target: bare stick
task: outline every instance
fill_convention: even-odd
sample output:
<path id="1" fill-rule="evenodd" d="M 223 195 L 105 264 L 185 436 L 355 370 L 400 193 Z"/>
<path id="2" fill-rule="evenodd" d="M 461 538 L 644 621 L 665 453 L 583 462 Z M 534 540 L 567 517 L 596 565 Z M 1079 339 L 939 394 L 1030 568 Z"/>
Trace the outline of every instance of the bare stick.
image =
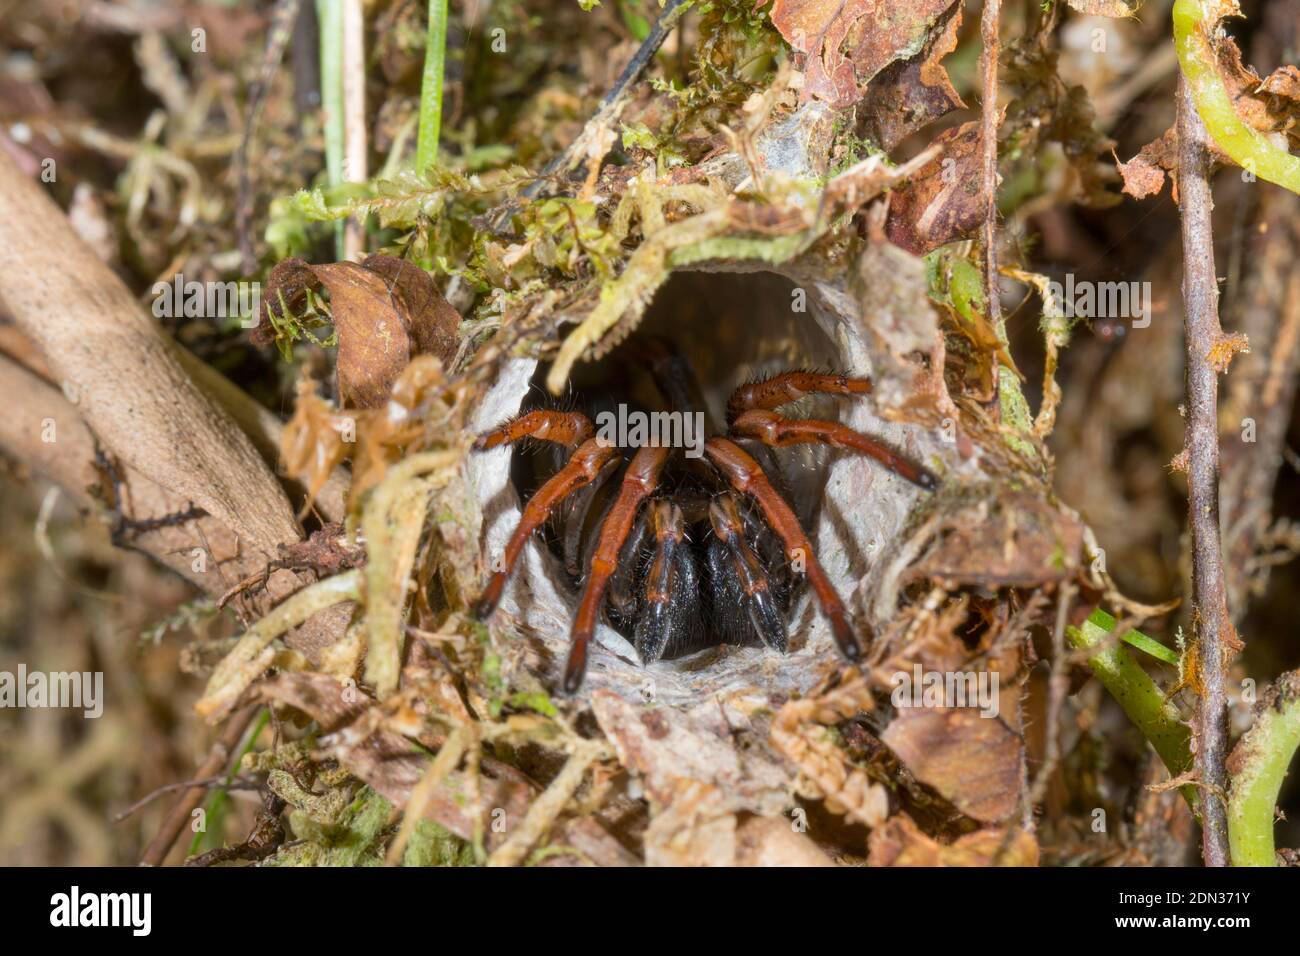
<path id="1" fill-rule="evenodd" d="M 536 179 L 521 191 L 526 199 L 536 198 L 553 178 L 566 174 L 587 155 L 591 143 L 605 130 L 611 127 L 626 104 L 632 86 L 648 66 L 686 8 L 683 0 L 667 0 L 646 38 L 620 74 L 580 133 L 561 154 L 550 161 Z M 504 205 L 493 218 L 493 229 L 502 229 L 519 205 L 512 202 Z"/>
<path id="2" fill-rule="evenodd" d="M 1225 628 L 1229 628 L 1219 532 L 1219 452 L 1217 422 L 1217 374 L 1209 360 L 1210 351 L 1221 335 L 1211 219 L 1212 198 L 1208 179 L 1211 165 L 1205 128 L 1197 112 L 1186 80 L 1180 76 L 1178 117 L 1180 202 L 1184 266 L 1182 291 L 1185 311 L 1189 517 L 1193 554 L 1193 624 L 1202 686 L 1195 722 L 1195 771 L 1202 788 L 1202 852 L 1206 866 L 1226 866 L 1229 862 L 1226 810 L 1221 795 L 1226 787 L 1227 712 L 1224 684 Z"/>
<path id="3" fill-rule="evenodd" d="M 983 81 L 983 97 L 981 111 L 981 151 L 982 189 L 986 207 L 982 234 L 985 256 L 984 288 L 988 321 L 1000 333 L 1003 326 L 998 285 L 997 242 L 997 184 L 998 79 L 1000 0 L 984 0 L 981 22 L 981 73 Z M 998 387 L 998 376 L 994 380 L 995 394 Z"/>
<path id="4" fill-rule="evenodd" d="M 248 156 L 252 138 L 256 131 L 274 78 L 297 21 L 301 0 L 277 0 L 271 14 L 267 43 L 260 67 L 259 77 L 249 92 L 246 108 L 247 115 L 240 143 L 232 159 L 232 168 L 237 190 L 235 206 L 236 234 L 243 273 L 251 275 L 258 267 L 252 232 L 254 196 Z"/>
<path id="5" fill-rule="evenodd" d="M 192 813 L 207 793 L 207 786 L 200 784 L 186 790 L 172 807 L 157 834 L 141 856 L 141 866 L 158 866 L 163 863 Z M 237 747 L 258 709 L 258 704 L 244 709 L 232 716 L 204 762 L 198 769 L 195 776 L 200 780 L 216 775 L 222 771 Z"/>

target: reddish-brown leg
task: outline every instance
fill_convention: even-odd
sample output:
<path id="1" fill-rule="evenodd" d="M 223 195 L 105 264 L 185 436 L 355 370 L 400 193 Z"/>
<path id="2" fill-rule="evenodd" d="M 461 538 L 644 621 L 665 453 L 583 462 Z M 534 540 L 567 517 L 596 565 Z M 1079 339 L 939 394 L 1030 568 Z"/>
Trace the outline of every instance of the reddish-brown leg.
<path id="1" fill-rule="evenodd" d="M 854 662 L 861 657 L 861 650 L 850 625 L 847 609 L 817 561 L 811 544 L 790 507 L 773 487 L 756 461 L 735 443 L 725 438 L 713 437 L 705 443 L 705 454 L 738 491 L 750 495 L 759 506 L 769 526 L 780 538 L 791 562 L 801 561 L 807 578 L 830 625 L 836 644 L 847 659 Z"/>
<path id="2" fill-rule="evenodd" d="M 551 410 L 535 410 L 519 416 L 502 426 L 478 437 L 474 446 L 476 450 L 486 450 L 513 443 L 527 437 L 550 441 L 575 449 L 596 434 L 594 427 L 588 416 L 579 412 L 566 412 Z"/>
<path id="3" fill-rule="evenodd" d="M 602 523 L 597 544 L 572 630 L 572 644 L 566 667 L 563 686 L 566 693 L 576 693 L 585 675 L 589 643 L 595 631 L 609 579 L 616 569 L 619 555 L 642 503 L 657 487 L 662 469 L 670 454 L 669 448 L 647 446 L 639 449 L 627 468 L 619 493 Z"/>
<path id="4" fill-rule="evenodd" d="M 485 591 L 475 604 L 473 614 L 481 620 L 490 616 L 500 601 L 505 585 L 530 535 L 545 522 L 552 509 L 571 493 L 594 480 L 609 460 L 619 453 L 616 448 L 605 446 L 593 438 L 583 443 L 574 453 L 564 467 L 546 482 L 529 501 L 523 511 L 520 521 L 508 543 L 504 553 L 502 569 L 493 574 Z"/>
<path id="5" fill-rule="evenodd" d="M 742 413 L 732 422 L 731 435 L 752 438 L 774 447 L 812 443 L 848 450 L 874 458 L 893 472 L 929 491 L 937 490 L 939 483 L 937 477 L 927 469 L 873 439 L 837 422 L 809 419 L 789 419 L 769 410 L 753 409 Z"/>
<path id="6" fill-rule="evenodd" d="M 844 395 L 866 394 L 871 392 L 872 384 L 869 379 L 798 371 L 792 371 L 775 375 L 765 380 L 740 386 L 730 396 L 727 408 L 727 420 L 730 425 L 743 413 L 751 409 L 773 410 L 780 406 L 812 393 Z"/>

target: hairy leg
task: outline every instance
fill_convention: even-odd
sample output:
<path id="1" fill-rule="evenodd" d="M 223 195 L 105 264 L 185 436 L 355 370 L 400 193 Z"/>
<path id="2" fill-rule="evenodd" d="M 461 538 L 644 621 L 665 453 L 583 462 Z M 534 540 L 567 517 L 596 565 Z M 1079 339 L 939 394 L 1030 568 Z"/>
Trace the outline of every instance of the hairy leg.
<path id="1" fill-rule="evenodd" d="M 776 491 L 756 461 L 734 442 L 726 438 L 714 437 L 705 443 L 705 454 L 737 490 L 752 497 L 762 512 L 768 524 L 781 540 L 790 561 L 803 563 L 805 573 L 822 610 L 830 625 L 836 644 L 847 659 L 855 661 L 861 657 L 861 649 L 853 633 L 847 609 L 817 561 L 811 544 L 790 507 Z"/>
<path id="2" fill-rule="evenodd" d="M 525 506 L 520 521 L 506 547 L 501 570 L 493 574 L 486 589 L 474 606 L 473 613 L 478 619 L 484 619 L 491 615 L 499 603 L 506 583 L 530 535 L 545 522 L 552 510 L 572 492 L 588 484 L 598 476 L 608 461 L 616 457 L 619 452 L 615 448 L 603 446 L 594 439 L 589 439 L 576 450 L 565 466 L 543 485 Z"/>
<path id="3" fill-rule="evenodd" d="M 561 513 L 561 539 L 565 569 L 570 576 L 576 579 L 581 575 L 584 561 L 583 546 L 583 535 L 591 508 L 605 485 L 611 480 L 622 464 L 621 458 L 616 456 L 605 463 L 600 472 L 589 484 L 578 490 L 568 499 Z"/>
<path id="4" fill-rule="evenodd" d="M 641 505 L 658 485 L 660 475 L 671 451 L 667 447 L 641 447 L 628 466 L 620 490 L 601 526 L 597 546 L 592 558 L 589 575 L 573 625 L 572 644 L 564 676 L 564 691 L 574 693 L 580 687 L 585 674 L 589 643 L 597 625 L 609 579 L 616 569 L 620 551 L 631 529 Z"/>
<path id="5" fill-rule="evenodd" d="M 609 582 L 607 599 L 610 606 L 622 619 L 630 620 L 638 609 L 640 596 L 636 592 L 638 577 L 637 572 L 641 563 L 642 552 L 650 540 L 651 531 L 650 522 L 646 513 L 642 511 L 638 515 L 620 550 L 616 568 Z"/>
<path id="6" fill-rule="evenodd" d="M 778 374 L 761 381 L 742 385 L 734 391 L 729 399 L 727 409 L 727 420 L 730 425 L 743 413 L 751 409 L 773 410 L 780 406 L 796 400 L 808 394 L 858 395 L 871 393 L 872 384 L 869 379 L 801 371 L 791 371 Z"/>
<path id="7" fill-rule="evenodd" d="M 841 423 L 811 419 L 789 419 L 768 410 L 752 409 L 739 414 L 732 423 L 731 434 L 738 436 L 752 438 L 774 447 L 813 443 L 851 451 L 874 458 L 891 471 L 929 491 L 937 490 L 939 483 L 937 477 L 923 466 L 901 455 L 879 442 Z"/>
<path id="8" fill-rule="evenodd" d="M 487 450 L 516 442 L 527 437 L 554 442 L 575 449 L 594 436 L 595 430 L 591 420 L 583 413 L 541 409 L 524 413 L 501 426 L 478 437 L 474 446 L 476 450 Z"/>

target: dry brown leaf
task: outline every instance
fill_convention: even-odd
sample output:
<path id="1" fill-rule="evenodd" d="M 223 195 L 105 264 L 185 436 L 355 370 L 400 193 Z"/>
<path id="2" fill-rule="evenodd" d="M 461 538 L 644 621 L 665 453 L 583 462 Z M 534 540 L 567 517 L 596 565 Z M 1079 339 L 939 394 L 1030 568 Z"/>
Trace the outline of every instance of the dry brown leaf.
<path id="1" fill-rule="evenodd" d="M 838 108 L 850 107 L 861 98 L 867 83 L 889 64 L 914 55 L 923 49 L 933 25 L 955 0 L 920 0 L 910 3 L 893 0 L 776 0 L 770 12 L 772 23 L 797 52 L 805 55 L 803 96 L 819 98 Z"/>
<path id="2" fill-rule="evenodd" d="M 1033 836 L 1024 830 L 1017 830 L 1004 849 L 1005 831 L 998 829 L 984 829 L 963 836 L 950 844 L 942 844 L 923 833 L 906 814 L 898 814 L 872 832 L 869 838 L 868 866 L 891 867 L 965 867 L 988 866 L 996 859 L 1003 866 L 1036 866 L 1038 862 L 1038 845 Z"/>
<path id="3" fill-rule="evenodd" d="M 886 228 L 889 239 L 902 248 L 917 255 L 922 255 L 942 245 L 973 234 L 983 220 L 985 208 L 981 185 L 980 129 L 978 122 L 972 121 L 958 127 L 943 131 L 934 141 L 944 147 L 942 152 L 893 193 Z"/>
<path id="4" fill-rule="evenodd" d="M 256 692 L 264 701 L 281 703 L 294 708 L 319 724 L 322 732 L 328 733 L 356 719 L 364 710 L 370 699 L 354 687 L 350 688 L 329 675 L 319 673 L 297 672 L 282 672 L 265 680 L 258 685 Z"/>
<path id="5" fill-rule="evenodd" d="M 1127 162 L 1116 159 L 1117 166 L 1123 181 L 1122 192 L 1140 200 L 1159 193 L 1163 187 L 1167 173 L 1172 173 L 1176 168 L 1176 136 L 1172 128 L 1158 139 L 1146 145 L 1134 158 Z"/>
<path id="6" fill-rule="evenodd" d="M 887 152 L 914 132 L 951 111 L 966 106 L 953 87 L 947 72 L 940 61 L 956 49 L 962 16 L 962 4 L 956 4 L 940 16 L 921 51 L 909 59 L 890 64 L 870 81 L 860 107 L 865 133 L 874 143 Z"/>
<path id="7" fill-rule="evenodd" d="M 315 382 L 309 378 L 299 381 L 293 417 L 285 426 L 281 439 L 281 458 L 286 472 L 303 483 L 306 490 L 306 498 L 300 512 L 300 517 L 308 513 L 315 498 L 333 471 L 349 453 L 346 440 L 348 429 L 355 429 L 355 421 L 350 424 L 346 416 L 336 415 L 331 405 L 317 394 Z"/>
<path id="8" fill-rule="evenodd" d="M 431 354 L 448 363 L 455 354 L 460 316 L 440 294 L 427 272 L 395 256 L 373 255 L 360 264 L 346 261 L 314 266 L 299 259 L 283 260 L 272 269 L 263 303 L 263 320 L 252 335 L 255 342 L 263 345 L 274 339 L 271 311 L 278 315 L 282 308 L 294 313 L 304 305 L 308 291 L 324 286 L 329 293 L 330 307 L 338 339 L 338 392 L 344 408 L 380 408 L 388 401 L 394 382 L 416 355 Z"/>
<path id="9" fill-rule="evenodd" d="M 982 822 L 991 823 L 1006 820 L 1018 807 L 1022 778 L 1023 742 L 999 717 L 985 717 L 975 708 L 918 707 L 901 709 L 880 738 L 897 754 L 918 780 L 932 787 L 964 814 Z"/>
<path id="10" fill-rule="evenodd" d="M 1072 577 L 1082 565 L 1083 529 L 1078 522 L 1039 495 L 1028 491 L 1003 490 L 988 499 L 946 515 L 936 535 L 937 543 L 906 573 L 909 580 L 930 577 L 952 584 L 1028 587 Z"/>

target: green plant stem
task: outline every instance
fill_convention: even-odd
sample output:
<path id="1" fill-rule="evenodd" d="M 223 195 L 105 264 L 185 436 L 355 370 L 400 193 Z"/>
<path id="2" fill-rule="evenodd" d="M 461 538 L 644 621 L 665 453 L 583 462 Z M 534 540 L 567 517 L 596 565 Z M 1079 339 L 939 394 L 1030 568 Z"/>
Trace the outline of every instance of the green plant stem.
<path id="1" fill-rule="evenodd" d="M 417 173 L 423 174 L 430 166 L 436 164 L 439 144 L 445 68 L 448 7 L 447 0 L 429 0 L 428 31 L 420 102 L 416 165 Z"/>
<path id="2" fill-rule="evenodd" d="M 1199 114 L 1215 144 L 1244 169 L 1260 178 L 1300 193 L 1300 159 L 1272 144 L 1266 137 L 1243 122 L 1234 109 L 1230 95 L 1215 65 L 1215 57 L 1208 38 L 1218 21 L 1229 11 L 1226 5 L 1217 6 L 1214 0 L 1176 0 L 1173 9 L 1173 32 L 1179 62 Z"/>
<path id="3" fill-rule="evenodd" d="M 1088 666 L 1154 748 L 1173 777 L 1177 777 L 1191 769 L 1190 732 L 1176 708 L 1137 662 L 1127 648 L 1114 644 L 1088 658 Z M 1068 628 L 1067 635 L 1072 647 L 1083 649 L 1103 646 L 1110 636 L 1110 629 L 1101 627 L 1090 617 L 1080 628 Z M 1196 788 L 1184 786 L 1181 790 L 1191 807 L 1196 807 Z"/>
<path id="4" fill-rule="evenodd" d="M 343 35 L 344 29 L 342 0 L 317 0 L 320 41 L 321 104 L 324 117 L 324 129 L 327 179 L 330 188 L 342 183 L 345 149 L 343 77 Z M 335 224 L 336 256 L 341 260 L 344 256 L 345 223 L 340 221 Z"/>
<path id="5" fill-rule="evenodd" d="M 1176 666 L 1180 665 L 1180 655 L 1174 650 L 1166 646 L 1138 631 L 1130 629 L 1121 637 L 1121 641 L 1163 662 Z M 1113 631 L 1116 625 L 1116 619 L 1102 609 L 1096 608 L 1087 620 L 1108 634 Z"/>
<path id="6" fill-rule="evenodd" d="M 1236 866 L 1275 866 L 1274 828 L 1277 799 L 1282 784 L 1300 741 L 1300 671 L 1292 671 L 1279 681 L 1277 693 L 1265 700 L 1265 704 L 1251 729 L 1243 736 L 1229 763 L 1232 772 L 1228 812 L 1228 828 L 1232 864 Z"/>

